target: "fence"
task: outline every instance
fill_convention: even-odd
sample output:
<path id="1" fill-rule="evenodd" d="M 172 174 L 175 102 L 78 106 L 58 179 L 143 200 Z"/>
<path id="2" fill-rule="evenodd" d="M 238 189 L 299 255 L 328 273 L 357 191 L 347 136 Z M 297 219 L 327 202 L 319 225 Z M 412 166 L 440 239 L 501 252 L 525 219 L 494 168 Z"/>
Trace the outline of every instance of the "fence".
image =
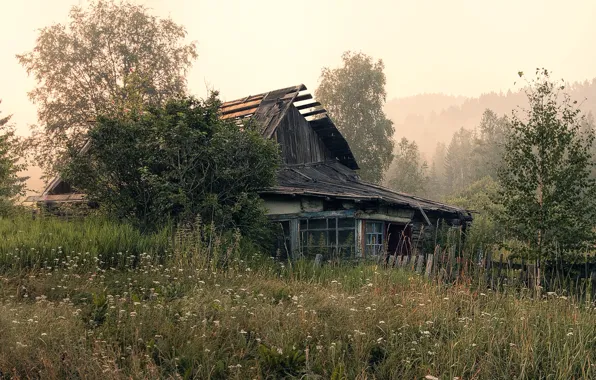
<path id="1" fill-rule="evenodd" d="M 594 297 L 596 290 L 596 256 L 582 256 L 583 261 L 545 261 L 541 265 L 521 259 L 517 260 L 505 259 L 502 252 L 496 260 L 490 251 L 475 260 L 458 255 L 455 248 L 447 249 L 441 249 L 437 246 L 432 254 L 387 256 L 384 263 L 387 267 L 400 268 L 413 271 L 434 280 L 445 283 L 462 282 L 477 282 L 495 290 L 502 290 L 506 287 L 511 288 L 524 288 L 549 292 L 555 292 L 585 296 Z"/>

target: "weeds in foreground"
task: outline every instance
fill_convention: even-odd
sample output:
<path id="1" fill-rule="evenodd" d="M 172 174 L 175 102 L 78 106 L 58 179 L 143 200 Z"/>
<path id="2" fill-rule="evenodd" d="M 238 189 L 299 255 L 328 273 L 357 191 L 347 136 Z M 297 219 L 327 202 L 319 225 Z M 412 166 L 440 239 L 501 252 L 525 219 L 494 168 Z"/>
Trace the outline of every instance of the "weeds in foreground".
<path id="1" fill-rule="evenodd" d="M 470 291 L 462 287 L 442 288 L 408 272 L 364 266 L 314 269 L 311 265 L 299 263 L 292 268 L 261 258 L 243 260 L 235 258 L 226 269 L 155 264 L 148 257 L 137 268 L 126 271 L 73 272 L 62 268 L 27 272 L 26 276 L 3 276 L 0 280 L 0 370 L 9 376 L 50 378 L 57 377 L 111 378 L 136 377 L 229 378 L 421 378 L 429 374 L 440 378 L 574 378 L 595 376 L 596 316 L 592 307 L 554 296 L 536 299 Z"/>
<path id="2" fill-rule="evenodd" d="M 143 234 L 128 224 L 111 222 L 100 218 L 85 218 L 72 223 L 51 218 L 42 218 L 32 219 L 26 216 L 20 216 L 10 219 L 0 217 L 0 271 L 23 270 L 60 267 L 73 267 L 85 270 L 99 266 L 105 268 L 124 268 L 130 266 L 139 255 L 144 253 L 164 259 L 171 245 L 171 229 L 167 228 L 153 234 Z"/>
<path id="3" fill-rule="evenodd" d="M 591 303 L 581 303 L 553 294 L 537 298 L 526 297 L 523 293 L 495 293 L 462 285 L 438 286 L 411 272 L 368 265 L 314 267 L 310 262 L 281 263 L 248 251 L 232 236 L 211 240 L 216 244 L 196 245 L 192 256 L 182 249 L 174 250 L 163 260 L 150 253 L 139 254 L 135 262 L 117 268 L 91 265 L 34 266 L 26 269 L 11 267 L 0 274 L 0 371 L 7 377 L 24 378 L 239 378 L 331 378 L 335 379 L 370 378 L 423 378 L 428 375 L 443 379 L 466 378 L 590 378 L 596 376 L 596 311 Z"/>

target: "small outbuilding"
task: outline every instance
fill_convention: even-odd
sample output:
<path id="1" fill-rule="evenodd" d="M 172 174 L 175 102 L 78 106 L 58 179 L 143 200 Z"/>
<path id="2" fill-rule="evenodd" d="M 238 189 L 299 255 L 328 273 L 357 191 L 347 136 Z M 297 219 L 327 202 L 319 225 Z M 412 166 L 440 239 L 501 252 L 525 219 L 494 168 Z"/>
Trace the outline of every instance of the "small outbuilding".
<path id="1" fill-rule="evenodd" d="M 321 104 L 313 99 L 303 84 L 247 97 L 221 104 L 222 119 L 235 119 L 241 122 L 246 118 L 252 118 L 261 126 L 263 138 L 276 139 L 280 146 L 283 164 L 278 174 L 277 186 L 262 190 L 260 194 L 266 205 L 269 218 L 279 226 L 278 253 L 294 258 L 322 254 L 327 257 L 378 258 L 384 255 L 409 254 L 416 248 L 420 249 L 433 240 L 435 228 L 443 226 L 467 229 L 472 220 L 469 210 L 394 191 L 384 187 L 362 181 L 358 175 L 358 164 L 348 144 Z M 73 192 L 72 188 L 58 177 L 51 181 L 41 196 L 28 199 L 49 205 L 53 204 L 86 202 L 84 194 Z"/>

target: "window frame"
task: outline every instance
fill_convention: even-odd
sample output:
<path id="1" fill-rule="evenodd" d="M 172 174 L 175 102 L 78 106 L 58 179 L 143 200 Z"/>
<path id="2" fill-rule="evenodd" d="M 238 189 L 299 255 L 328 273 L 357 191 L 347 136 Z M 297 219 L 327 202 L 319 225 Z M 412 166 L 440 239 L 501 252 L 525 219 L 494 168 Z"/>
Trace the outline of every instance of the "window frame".
<path id="1" fill-rule="evenodd" d="M 327 250 L 336 254 L 343 249 L 348 249 L 353 255 L 357 251 L 356 230 L 357 226 L 356 219 L 351 217 L 336 217 L 306 218 L 299 219 L 300 247 L 303 254 L 307 254 L 309 250 L 322 248 L 318 245 L 318 241 L 314 241 L 311 245 L 308 238 L 311 233 L 326 233 L 326 246 Z M 348 244 L 339 241 L 339 234 L 344 231 L 350 231 L 353 235 L 352 241 Z M 311 228 L 311 222 L 316 221 L 325 220 L 325 228 Z M 351 226 L 344 226 L 340 227 L 340 220 L 350 220 L 353 222 Z"/>
<path id="2" fill-rule="evenodd" d="M 364 231 L 364 251 L 365 255 L 369 256 L 377 256 L 383 253 L 386 244 L 385 237 L 385 232 L 386 226 L 384 221 L 372 220 L 364 220 L 363 233 Z M 368 226 L 374 226 L 373 230 L 369 232 Z"/>

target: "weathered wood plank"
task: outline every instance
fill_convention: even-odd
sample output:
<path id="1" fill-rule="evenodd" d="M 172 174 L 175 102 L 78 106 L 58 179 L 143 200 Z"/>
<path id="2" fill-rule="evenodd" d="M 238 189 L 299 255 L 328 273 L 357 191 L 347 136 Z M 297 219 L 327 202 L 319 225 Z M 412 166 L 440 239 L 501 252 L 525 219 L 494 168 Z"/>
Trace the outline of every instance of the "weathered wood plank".
<path id="1" fill-rule="evenodd" d="M 286 115 L 279 125 L 276 132 L 277 140 L 280 145 L 283 160 L 287 164 L 300 164 L 316 162 L 321 162 L 332 158 L 332 154 L 324 144 L 316 132 L 311 129 L 309 123 L 299 112 L 294 106 L 288 110 Z"/>
<path id="2" fill-rule="evenodd" d="M 418 254 L 416 266 L 416 271 L 417 273 L 421 273 L 424 260 L 424 255 L 420 254 L 419 256 Z"/>
<path id="3" fill-rule="evenodd" d="M 427 257 L 425 272 L 425 276 L 428 278 L 431 276 L 432 272 L 434 255 L 432 254 L 428 254 Z"/>
<path id="4" fill-rule="evenodd" d="M 485 266 L 486 284 L 490 284 L 492 287 L 492 252 L 491 250 L 487 250 L 485 257 Z"/>
<path id="5" fill-rule="evenodd" d="M 226 102 L 222 104 L 222 107 L 227 108 L 225 107 L 230 107 L 241 104 L 247 102 L 257 100 L 261 100 L 266 95 L 264 94 L 260 94 L 258 95 L 248 96 L 248 97 L 232 101 Z"/>
<path id="6" fill-rule="evenodd" d="M 250 101 L 231 106 L 223 107 L 223 106 L 220 108 L 222 115 L 229 114 L 234 112 L 243 111 L 249 109 L 257 108 L 261 102 L 260 98 L 259 100 Z"/>
<path id="7" fill-rule="evenodd" d="M 321 103 L 319 102 L 313 102 L 309 103 L 300 105 L 295 105 L 298 110 L 301 110 L 315 107 L 320 106 L 321 106 Z"/>
<path id="8" fill-rule="evenodd" d="M 231 119 L 239 117 L 243 117 L 248 116 L 254 114 L 256 111 L 258 107 L 252 107 L 254 108 L 247 109 L 240 111 L 226 114 L 221 117 L 222 120 Z"/>
<path id="9" fill-rule="evenodd" d="M 324 113 L 328 112 L 324 109 L 317 109 L 319 110 L 314 110 L 303 114 L 302 113 L 303 117 L 308 117 Z"/>
<path id="10" fill-rule="evenodd" d="M 308 94 L 298 95 L 294 100 L 294 102 L 298 102 L 306 100 L 311 99 L 313 98 L 311 94 L 310 93 L 306 93 Z"/>
<path id="11" fill-rule="evenodd" d="M 402 268 L 407 268 L 409 260 L 410 260 L 410 256 L 406 255 L 403 256 L 402 264 Z"/>

